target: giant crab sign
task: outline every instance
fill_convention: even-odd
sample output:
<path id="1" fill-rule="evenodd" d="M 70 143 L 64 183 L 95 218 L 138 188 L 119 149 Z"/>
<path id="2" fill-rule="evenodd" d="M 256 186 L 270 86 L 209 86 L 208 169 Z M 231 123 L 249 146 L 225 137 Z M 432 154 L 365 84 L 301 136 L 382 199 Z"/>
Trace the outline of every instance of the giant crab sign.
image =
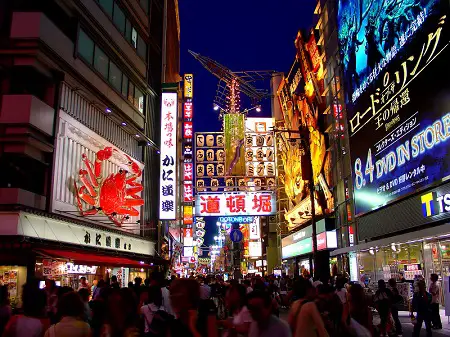
<path id="1" fill-rule="evenodd" d="M 134 207 L 144 205 L 143 199 L 137 194 L 143 190 L 142 185 L 135 180 L 141 176 L 142 171 L 137 163 L 132 160 L 129 156 L 123 155 L 127 158 L 129 170 L 120 169 L 118 173 L 112 173 L 106 177 L 102 177 L 102 167 L 104 161 L 110 159 L 114 151 L 118 151 L 110 147 L 106 147 L 96 153 L 95 165 L 90 161 L 84 153 L 82 159 L 86 169 L 80 169 L 78 174 L 82 185 L 79 189 L 75 180 L 74 184 L 78 208 L 83 216 L 92 215 L 102 213 L 117 225 L 120 226 L 131 216 L 139 216 L 139 211 Z M 92 207 L 89 209 L 83 209 L 83 201 Z"/>

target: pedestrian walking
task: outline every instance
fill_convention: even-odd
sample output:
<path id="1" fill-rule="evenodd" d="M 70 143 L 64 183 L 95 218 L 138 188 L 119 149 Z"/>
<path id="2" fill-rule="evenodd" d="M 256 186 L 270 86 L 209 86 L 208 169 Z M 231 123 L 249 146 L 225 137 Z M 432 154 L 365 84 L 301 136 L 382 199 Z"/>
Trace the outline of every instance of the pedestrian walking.
<path id="1" fill-rule="evenodd" d="M 431 283 L 429 289 L 430 294 L 432 295 L 432 299 L 430 307 L 431 311 L 432 328 L 435 329 L 442 329 L 442 324 L 439 309 L 440 301 L 439 303 L 440 291 L 440 286 L 438 283 L 438 275 L 434 273 L 430 275 L 430 279 Z"/>
<path id="2" fill-rule="evenodd" d="M 387 289 L 385 281 L 381 279 L 382 280 L 378 280 L 378 289 L 375 294 L 373 300 L 376 308 L 380 316 L 380 336 L 386 336 L 388 331 L 388 325 L 391 312 L 391 300 L 393 296 L 391 290 Z"/>
<path id="3" fill-rule="evenodd" d="M 226 294 L 225 302 L 227 308 L 231 314 L 231 318 L 227 320 L 223 320 L 218 323 L 227 330 L 222 334 L 222 337 L 226 337 L 247 336 L 250 326 L 252 319 L 251 315 L 246 305 L 247 300 L 246 286 L 239 284 L 233 284 L 228 290 Z"/>
<path id="4" fill-rule="evenodd" d="M 171 324 L 168 336 L 175 337 L 181 336 L 186 337 L 218 337 L 217 330 L 216 311 L 211 308 L 202 308 L 200 304 L 200 284 L 194 279 L 176 279 L 171 283 L 170 290 L 170 296 L 172 308 L 177 318 Z M 210 301 L 203 303 L 212 303 Z"/>
<path id="5" fill-rule="evenodd" d="M 399 315 L 398 314 L 399 310 L 399 306 L 403 303 L 403 298 L 399 293 L 397 286 L 396 280 L 394 278 L 390 278 L 392 279 L 389 279 L 388 283 L 391 288 L 392 295 L 391 304 L 391 311 L 392 317 L 394 321 L 395 327 L 395 331 L 397 335 L 402 335 L 403 331 L 401 323 L 399 319 Z"/>
<path id="6" fill-rule="evenodd" d="M 42 337 L 50 324 L 49 319 L 44 319 L 45 315 L 46 301 L 46 293 L 33 284 L 27 284 L 23 286 L 22 297 L 22 307 L 23 313 L 21 314 L 12 316 L 6 326 L 2 337 Z"/>
<path id="7" fill-rule="evenodd" d="M 348 336 L 357 337 L 369 337 L 374 336 L 373 331 L 373 317 L 370 309 L 368 304 L 366 300 L 366 296 L 363 287 L 357 283 L 350 286 L 348 290 L 347 298 L 348 308 L 348 312 L 343 319 L 346 325 L 346 328 L 348 332 Z"/>
<path id="8" fill-rule="evenodd" d="M 90 337 L 91 335 L 90 325 L 83 320 L 85 309 L 81 297 L 77 293 L 72 291 L 63 295 L 58 302 L 58 315 L 62 318 L 59 322 L 49 327 L 44 336 L 45 337 Z M 80 292 L 84 291 L 87 292 L 87 288 L 80 288 Z M 86 296 L 89 296 L 88 292 Z"/>
<path id="9" fill-rule="evenodd" d="M 316 298 L 316 288 L 313 287 L 310 281 L 302 277 L 294 283 L 294 293 L 297 300 L 292 304 L 288 319 L 289 324 L 291 328 L 292 334 L 295 337 L 309 336 L 328 337 L 328 333 L 326 329 L 323 321 L 315 302 Z"/>
<path id="10" fill-rule="evenodd" d="M 413 333 L 413 337 L 419 337 L 423 322 L 425 324 L 427 337 L 432 337 L 431 320 L 431 309 L 432 295 L 426 291 L 426 286 L 424 280 L 418 280 L 417 282 L 418 292 L 414 293 L 413 297 L 412 306 L 413 310 L 417 312 Z"/>
<path id="11" fill-rule="evenodd" d="M 253 321 L 250 325 L 248 337 L 291 337 L 291 332 L 288 325 L 283 321 L 282 321 L 272 314 L 272 298 L 267 292 L 261 291 L 254 291 L 248 295 L 248 308 L 251 314 Z"/>

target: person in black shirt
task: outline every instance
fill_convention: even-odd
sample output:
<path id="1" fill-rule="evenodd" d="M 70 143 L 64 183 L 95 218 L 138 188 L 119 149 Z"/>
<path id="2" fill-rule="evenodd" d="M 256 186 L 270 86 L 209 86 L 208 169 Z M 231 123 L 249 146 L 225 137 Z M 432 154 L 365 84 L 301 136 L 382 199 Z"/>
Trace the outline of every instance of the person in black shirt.
<path id="1" fill-rule="evenodd" d="M 395 279 L 391 278 L 392 279 L 389 279 L 388 283 L 391 288 L 392 295 L 391 302 L 391 311 L 392 315 L 395 325 L 395 330 L 397 335 L 401 335 L 402 333 L 402 326 L 398 315 L 399 307 L 402 303 L 403 302 L 403 298 L 399 293 L 398 289 L 397 288 L 397 284 Z"/>

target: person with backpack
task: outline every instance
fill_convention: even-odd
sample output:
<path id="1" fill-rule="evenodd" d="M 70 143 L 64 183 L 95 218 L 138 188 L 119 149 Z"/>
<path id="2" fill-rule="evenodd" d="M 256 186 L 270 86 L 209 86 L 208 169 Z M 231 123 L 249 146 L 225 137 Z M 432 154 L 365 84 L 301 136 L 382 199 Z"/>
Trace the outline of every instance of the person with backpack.
<path id="1" fill-rule="evenodd" d="M 289 314 L 288 321 L 292 332 L 292 336 L 296 337 L 309 336 L 328 337 L 329 335 L 325 327 L 323 320 L 314 301 L 316 297 L 316 290 L 312 285 L 310 281 L 302 277 L 301 277 L 294 283 L 294 292 L 297 299 L 292 305 Z"/>
<path id="2" fill-rule="evenodd" d="M 142 306 L 140 310 L 144 323 L 144 337 L 164 337 L 170 323 L 174 318 L 173 316 L 167 313 L 163 304 L 163 299 L 161 289 L 158 285 L 154 285 L 149 287 L 148 292 L 148 304 Z"/>

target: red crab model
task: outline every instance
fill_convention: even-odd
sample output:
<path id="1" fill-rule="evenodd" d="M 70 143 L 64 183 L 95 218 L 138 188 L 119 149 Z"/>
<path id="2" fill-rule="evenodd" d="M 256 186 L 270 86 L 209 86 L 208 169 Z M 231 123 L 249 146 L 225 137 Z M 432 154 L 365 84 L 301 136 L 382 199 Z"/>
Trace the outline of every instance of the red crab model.
<path id="1" fill-rule="evenodd" d="M 112 174 L 105 178 L 101 176 L 103 162 L 112 156 L 114 150 L 110 147 L 107 147 L 97 152 L 96 156 L 95 165 L 90 161 L 84 153 L 81 160 L 84 162 L 86 169 L 80 169 L 79 176 L 82 185 L 79 189 L 76 182 L 74 182 L 78 208 L 83 216 L 90 215 L 94 215 L 100 212 L 104 214 L 117 225 L 121 226 L 123 222 L 131 216 L 138 216 L 140 212 L 133 207 L 144 205 L 143 199 L 136 194 L 144 190 L 141 184 L 135 181 L 141 176 L 142 172 L 137 163 L 132 160 L 129 156 L 125 155 L 128 160 L 128 166 L 131 172 L 126 170 L 120 169 L 118 173 Z M 82 200 L 92 207 L 91 209 L 83 210 Z"/>

